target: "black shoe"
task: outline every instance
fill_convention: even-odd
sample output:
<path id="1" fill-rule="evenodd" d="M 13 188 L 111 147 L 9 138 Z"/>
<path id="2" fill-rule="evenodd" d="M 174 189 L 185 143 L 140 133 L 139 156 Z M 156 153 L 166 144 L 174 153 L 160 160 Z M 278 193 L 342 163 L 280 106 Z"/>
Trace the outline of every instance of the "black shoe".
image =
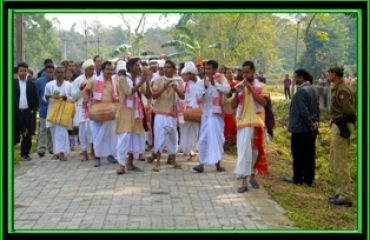
<path id="1" fill-rule="evenodd" d="M 22 156 L 21 160 L 24 161 L 31 161 L 32 159 L 27 155 L 23 155 L 25 156 Z"/>
<path id="2" fill-rule="evenodd" d="M 107 161 L 110 163 L 117 163 L 117 160 L 111 155 L 110 154 L 107 158 Z"/>
<path id="3" fill-rule="evenodd" d="M 248 191 L 249 190 L 247 186 L 243 186 L 239 188 L 238 188 L 237 192 L 239 193 L 243 193 Z"/>
<path id="4" fill-rule="evenodd" d="M 196 166 L 192 168 L 193 172 L 202 173 L 204 172 L 204 168 L 202 166 L 198 165 L 199 166 Z"/>
<path id="5" fill-rule="evenodd" d="M 304 182 L 307 186 L 312 187 L 313 183 L 311 182 Z"/>
<path id="6" fill-rule="evenodd" d="M 38 152 L 39 157 L 44 157 L 45 155 L 45 153 L 43 152 Z"/>
<path id="7" fill-rule="evenodd" d="M 328 201 L 330 201 L 338 198 L 339 196 L 339 194 L 335 194 L 337 195 L 334 195 L 328 198 Z"/>
<path id="8" fill-rule="evenodd" d="M 283 180 L 284 181 L 288 183 L 300 185 L 302 185 L 302 182 L 297 182 L 292 178 L 288 177 L 284 177 Z"/>
<path id="9" fill-rule="evenodd" d="M 330 203 L 335 205 L 342 206 L 342 205 L 348 207 L 352 207 L 352 202 L 350 201 L 348 201 L 338 197 L 339 198 L 336 198 L 328 201 L 330 202 Z"/>

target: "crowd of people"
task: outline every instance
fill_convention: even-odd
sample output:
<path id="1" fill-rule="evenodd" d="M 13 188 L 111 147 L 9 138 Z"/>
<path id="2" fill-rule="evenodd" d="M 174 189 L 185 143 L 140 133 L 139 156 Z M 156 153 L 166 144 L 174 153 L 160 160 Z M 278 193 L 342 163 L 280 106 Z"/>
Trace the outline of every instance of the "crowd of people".
<path id="1" fill-rule="evenodd" d="M 164 152 L 168 153 L 167 164 L 172 165 L 174 169 L 182 169 L 181 163 L 176 159 L 178 152 L 184 153 L 191 162 L 198 152 L 198 164 L 192 170 L 196 173 L 203 173 L 206 165 L 214 165 L 217 172 L 225 172 L 222 162 L 225 144 L 237 145 L 237 161 L 234 173 L 241 182 L 238 192 L 243 193 L 249 190 L 249 186 L 258 190 L 257 175 L 267 173 L 268 169 L 264 145 L 267 134 L 272 136 L 273 118 L 270 95 L 266 86 L 266 78 L 262 72 L 258 73 L 252 61 L 244 61 L 235 77 L 232 68 L 219 64 L 214 60 L 194 63 L 190 61 L 178 64 L 168 59 L 163 55 L 156 59 L 151 59 L 147 62 L 135 57 L 126 57 L 115 62 L 105 61 L 98 55 L 79 64 L 67 60 L 55 67 L 51 59 L 46 59 L 37 80 L 29 78 L 28 65 L 22 61 L 15 68 L 15 100 L 15 144 L 21 142 L 21 156 L 23 161 L 29 161 L 32 137 L 36 127 L 36 112 L 39 112 L 37 152 L 40 157 L 44 157 L 47 152 L 53 154 L 52 159 L 66 161 L 68 153 L 79 143 L 81 150 L 81 161 L 94 160 L 94 167 L 102 166 L 101 158 L 106 158 L 109 164 L 118 163 L 117 174 L 124 174 L 128 171 L 144 171 L 133 163 L 135 159 L 155 163 L 152 169 L 155 173 L 161 171 L 161 157 Z M 312 77 L 305 69 L 297 69 L 293 74 L 298 86 L 297 92 L 292 98 L 289 121 L 289 130 L 292 134 L 293 178 L 284 178 L 288 183 L 313 185 L 315 171 L 315 144 L 320 118 L 316 94 L 312 89 Z M 332 142 L 330 158 L 333 166 L 337 191 L 329 202 L 338 205 L 349 205 L 348 192 L 348 178 L 342 177 L 348 170 L 348 159 L 343 157 L 349 142 L 348 134 L 353 134 L 353 125 L 355 113 L 352 103 L 354 99 L 352 92 L 343 84 L 343 69 L 332 67 L 329 71 L 329 80 L 334 83 L 331 112 Z M 285 88 L 290 88 L 291 81 L 284 81 Z M 145 159 L 145 151 L 151 151 L 151 155 Z M 290 92 L 286 91 L 286 96 L 290 96 Z"/>

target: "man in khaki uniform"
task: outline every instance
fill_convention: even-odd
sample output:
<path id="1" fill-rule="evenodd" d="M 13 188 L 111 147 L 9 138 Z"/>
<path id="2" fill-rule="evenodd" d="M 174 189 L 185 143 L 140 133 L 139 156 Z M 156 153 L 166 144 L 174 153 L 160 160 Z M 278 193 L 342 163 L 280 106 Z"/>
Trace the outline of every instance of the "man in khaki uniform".
<path id="1" fill-rule="evenodd" d="M 350 136 L 353 135 L 354 129 L 354 124 L 356 117 L 356 112 L 352 102 L 353 98 L 351 91 L 345 84 L 343 80 L 343 68 L 339 67 L 333 67 L 328 70 L 329 75 L 329 79 L 334 85 L 331 93 L 332 97 L 331 101 L 330 114 L 331 117 L 330 124 L 332 130 L 330 152 L 330 164 L 331 164 L 334 177 L 334 183 L 336 191 L 335 195 L 329 198 L 329 202 L 335 205 L 341 205 L 352 206 L 352 202 L 350 198 L 350 159 L 348 156 L 348 148 L 350 144 Z"/>

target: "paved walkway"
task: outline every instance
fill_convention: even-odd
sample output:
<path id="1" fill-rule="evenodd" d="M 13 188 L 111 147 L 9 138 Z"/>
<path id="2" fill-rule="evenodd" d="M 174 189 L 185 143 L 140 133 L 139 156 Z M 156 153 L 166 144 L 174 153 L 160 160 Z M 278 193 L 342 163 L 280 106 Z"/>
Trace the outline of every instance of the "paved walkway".
<path id="1" fill-rule="evenodd" d="M 97 168 L 92 167 L 94 161 L 80 162 L 78 151 L 69 153 L 69 160 L 65 162 L 50 159 L 52 155 L 47 155 L 41 159 L 35 154 L 30 155 L 34 159 L 29 162 L 22 162 L 15 167 L 15 229 L 272 229 L 293 228 L 293 224 L 286 217 L 283 210 L 276 202 L 272 201 L 263 189 L 251 190 L 244 194 L 237 193 L 238 182 L 232 174 L 235 161 L 231 156 L 224 156 L 228 172 L 220 173 L 216 172 L 214 167 L 205 167 L 205 173 L 200 174 L 191 172 L 191 168 L 197 163 L 186 161 L 183 156 L 179 155 L 178 160 L 183 166 L 183 170 L 177 170 L 165 164 L 166 155 L 163 156 L 162 172 L 157 173 L 151 171 L 153 164 L 138 161 L 134 164 L 144 169 L 144 172 L 129 172 L 123 175 L 116 175 L 117 164 L 110 164 L 103 158 L 101 167 Z"/>

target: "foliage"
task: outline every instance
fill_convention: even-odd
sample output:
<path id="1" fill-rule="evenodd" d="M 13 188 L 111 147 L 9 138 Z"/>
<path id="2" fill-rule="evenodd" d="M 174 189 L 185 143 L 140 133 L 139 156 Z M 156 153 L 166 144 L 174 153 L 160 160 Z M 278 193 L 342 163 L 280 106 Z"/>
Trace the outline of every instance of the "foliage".
<path id="1" fill-rule="evenodd" d="M 56 31 L 53 27 L 51 22 L 45 18 L 44 14 L 24 14 L 24 43 L 25 61 L 32 67 L 37 71 L 40 67 L 41 69 L 44 59 L 49 58 L 53 59 L 55 61 L 61 61 L 62 57 L 62 52 L 58 46 L 57 35 Z"/>
<path id="2" fill-rule="evenodd" d="M 123 18 L 122 26 L 112 27 L 104 27 L 102 23 L 96 20 L 86 26 L 82 34 L 76 30 L 82 27 L 79 22 L 75 24 L 68 30 L 58 30 L 58 21 L 47 21 L 43 14 L 25 14 L 25 48 L 26 60 L 31 66 L 42 67 L 42 63 L 45 58 L 52 58 L 57 64 L 66 58 L 79 62 L 98 54 L 104 58 L 121 57 L 127 54 L 139 55 L 143 52 L 165 53 L 176 61 L 181 61 L 191 59 L 195 61 L 199 55 L 204 59 L 215 59 L 221 64 L 229 66 L 239 66 L 246 60 L 254 60 L 257 70 L 261 70 L 268 75 L 290 73 L 294 72 L 295 46 L 297 40 L 298 45 L 297 52 L 298 62 L 297 67 L 307 68 L 317 79 L 317 74 L 333 63 L 344 64 L 349 73 L 356 72 L 357 32 L 357 19 L 355 14 L 288 14 L 288 19 L 275 14 L 235 13 L 225 14 L 182 13 L 177 24 L 166 29 L 155 27 L 143 31 L 147 14 L 141 14 L 135 26 L 129 24 L 128 18 Z M 299 24 L 291 19 L 301 20 Z M 300 33 L 297 39 L 297 27 Z M 161 17 L 167 17 L 163 13 Z"/>
<path id="3" fill-rule="evenodd" d="M 300 66 L 305 68 L 317 79 L 322 71 L 326 71 L 330 65 L 343 65 L 348 61 L 349 49 L 352 49 L 351 63 L 353 60 L 353 49 L 357 49 L 353 44 L 353 40 L 351 41 L 352 45 L 350 45 L 349 24 L 353 26 L 353 22 L 357 20 L 348 16 L 337 14 L 317 14 L 317 17 L 312 22 L 309 29 L 306 30 L 306 52 L 302 56 L 300 63 Z"/>
<path id="4" fill-rule="evenodd" d="M 327 112 L 322 112 L 320 122 L 320 130 L 316 143 L 316 175 L 313 188 L 305 186 L 300 186 L 290 185 L 281 181 L 282 177 L 291 175 L 291 166 L 290 135 L 286 128 L 286 122 L 289 111 L 289 101 L 273 101 L 273 108 L 276 118 L 276 125 L 274 137 L 272 141 L 266 145 L 266 150 L 270 168 L 270 174 L 265 177 L 261 177 L 264 187 L 271 195 L 286 211 L 290 219 L 294 221 L 297 226 L 304 229 L 354 229 L 356 226 L 356 207 L 352 208 L 336 207 L 327 203 L 327 198 L 334 194 L 333 179 L 329 162 L 330 138 L 330 130 L 327 126 L 329 116 Z M 357 176 L 356 151 L 356 145 L 354 142 L 349 149 L 349 154 L 354 164 L 351 168 L 352 188 L 352 194 L 356 197 L 356 180 Z"/>

